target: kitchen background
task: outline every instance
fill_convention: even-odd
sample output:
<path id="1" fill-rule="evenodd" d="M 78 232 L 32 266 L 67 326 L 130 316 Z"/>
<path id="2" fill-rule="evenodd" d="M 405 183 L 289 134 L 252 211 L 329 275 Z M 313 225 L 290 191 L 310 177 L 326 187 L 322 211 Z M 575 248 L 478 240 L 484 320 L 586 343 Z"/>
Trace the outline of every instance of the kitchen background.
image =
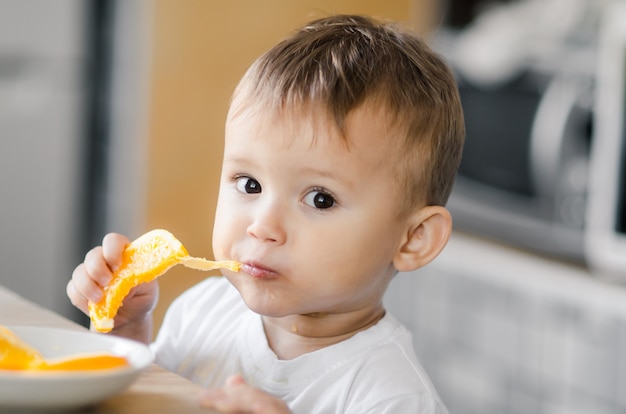
<path id="1" fill-rule="evenodd" d="M 622 284 L 626 267 L 602 265 L 587 259 L 585 239 L 589 229 L 590 180 L 597 130 L 597 93 L 599 54 L 608 0 L 494 0 L 332 1 L 242 0 L 225 3 L 196 0 L 0 0 L 0 265 L 0 283 L 30 299 L 82 323 L 86 323 L 65 298 L 65 284 L 85 253 L 110 230 L 134 237 L 151 228 L 167 228 L 180 238 L 192 254 L 211 257 L 210 239 L 220 164 L 223 127 L 230 93 L 250 62 L 300 23 L 332 12 L 363 13 L 404 22 L 419 31 L 448 59 L 458 75 L 469 131 L 463 163 L 450 205 L 457 228 L 448 247 L 434 263 L 414 273 L 398 275 L 387 297 L 387 306 L 413 330 L 417 352 L 452 414 L 482 413 L 626 413 L 626 292 Z M 162 297 L 155 316 L 158 325 L 169 302 L 183 290 L 207 275 L 175 267 L 162 279 Z M 616 65 L 624 65 L 624 55 L 616 54 Z M 614 91 L 626 90 L 618 81 Z"/>

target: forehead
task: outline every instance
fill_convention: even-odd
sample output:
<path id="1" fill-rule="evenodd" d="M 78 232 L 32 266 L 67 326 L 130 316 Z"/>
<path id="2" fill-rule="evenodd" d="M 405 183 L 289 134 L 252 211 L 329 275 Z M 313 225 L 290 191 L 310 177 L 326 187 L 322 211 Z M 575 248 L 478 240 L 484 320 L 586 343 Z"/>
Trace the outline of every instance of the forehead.
<path id="1" fill-rule="evenodd" d="M 345 141 L 340 137 L 340 132 L 327 118 L 324 113 L 307 107 L 295 108 L 288 111 L 268 111 L 259 105 L 242 107 L 235 111 L 230 111 L 226 124 L 226 145 L 244 141 L 267 146 L 286 148 L 292 148 L 296 146 L 305 146 L 309 147 L 318 146 L 334 146 Z"/>
<path id="2" fill-rule="evenodd" d="M 294 140 L 303 141 L 313 145 L 319 145 L 333 147 L 349 151 L 362 147 L 376 147 L 379 151 L 400 148 L 401 144 L 402 129 L 397 126 L 381 105 L 364 104 L 351 111 L 340 125 L 327 108 L 320 104 L 306 103 L 285 108 L 273 108 L 262 104 L 239 99 L 234 100 L 229 110 L 226 125 L 226 137 L 227 141 L 234 130 L 250 129 L 252 134 L 259 137 L 268 134 L 274 142 L 288 145 Z"/>
<path id="3" fill-rule="evenodd" d="M 384 117 L 374 116 L 369 108 L 360 108 L 354 111 L 346 119 L 343 133 L 325 110 L 312 107 L 303 107 L 277 113 L 266 113 L 258 109 L 233 111 L 227 122 L 226 130 L 225 159 L 249 160 L 257 165 L 272 164 L 274 169 L 304 168 L 305 166 L 337 176 L 344 175 L 341 180 L 351 182 L 355 185 L 361 180 L 372 180 L 384 182 L 398 182 L 396 175 L 399 156 L 398 145 L 390 145 L 391 133 L 384 121 Z"/>

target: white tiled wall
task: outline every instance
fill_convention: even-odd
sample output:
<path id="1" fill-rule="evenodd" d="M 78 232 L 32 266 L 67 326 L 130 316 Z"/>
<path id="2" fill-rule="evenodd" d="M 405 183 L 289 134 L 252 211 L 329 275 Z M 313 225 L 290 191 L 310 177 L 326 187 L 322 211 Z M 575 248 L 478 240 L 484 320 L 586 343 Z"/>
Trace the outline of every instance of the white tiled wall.
<path id="1" fill-rule="evenodd" d="M 549 260 L 456 233 L 446 250 L 433 264 L 413 273 L 399 274 L 393 282 L 387 297 L 387 308 L 405 322 L 413 332 L 418 355 L 451 412 L 455 414 L 609 414 L 626 413 L 626 289 L 614 283 L 608 283 L 578 267 Z"/>

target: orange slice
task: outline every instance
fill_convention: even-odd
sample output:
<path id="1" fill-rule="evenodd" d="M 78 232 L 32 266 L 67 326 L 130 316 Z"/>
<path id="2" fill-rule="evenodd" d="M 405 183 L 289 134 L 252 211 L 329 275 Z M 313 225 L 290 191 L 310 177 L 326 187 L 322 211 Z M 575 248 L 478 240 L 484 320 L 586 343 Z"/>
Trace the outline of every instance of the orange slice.
<path id="1" fill-rule="evenodd" d="M 210 270 L 224 268 L 234 271 L 239 271 L 241 264 L 234 261 L 213 261 L 202 258 L 191 257 L 182 243 L 166 230 L 160 229 L 155 229 L 144 234 L 129 244 L 123 253 L 121 266 L 113 273 L 113 277 L 109 285 L 104 288 L 104 297 L 97 303 L 89 302 L 89 315 L 95 329 L 100 332 L 110 332 L 114 326 L 114 319 L 124 299 L 133 287 L 139 284 L 151 281 L 163 274 L 172 267 L 179 264 L 198 270 Z"/>
<path id="2" fill-rule="evenodd" d="M 10 330 L 8 328 L 0 326 L 0 369 L 17 370 L 28 369 L 39 366 L 44 363 L 44 359 L 39 352 L 25 343 Z"/>
<path id="3" fill-rule="evenodd" d="M 0 370 L 59 371 L 98 370 L 126 367 L 130 365 L 125 357 L 104 353 L 81 355 L 60 358 L 52 360 L 47 360 L 35 349 L 26 343 L 6 327 L 0 326 Z"/>
<path id="4" fill-rule="evenodd" d="M 80 355 L 63 358 L 62 359 L 48 360 L 36 369 L 47 371 L 67 371 L 90 370 L 98 370 L 118 368 L 129 367 L 129 362 L 125 357 L 105 353 L 101 354 Z"/>

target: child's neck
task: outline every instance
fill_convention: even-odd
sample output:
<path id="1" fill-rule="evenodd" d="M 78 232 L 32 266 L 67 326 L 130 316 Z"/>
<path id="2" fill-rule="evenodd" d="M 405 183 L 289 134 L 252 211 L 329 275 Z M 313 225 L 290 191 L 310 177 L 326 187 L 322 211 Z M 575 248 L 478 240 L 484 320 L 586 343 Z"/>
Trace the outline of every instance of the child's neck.
<path id="1" fill-rule="evenodd" d="M 327 314 L 293 315 L 279 318 L 263 317 L 264 328 L 269 345 L 279 359 L 289 360 L 297 357 L 340 342 L 376 324 L 385 314 L 384 308 L 380 305 L 376 307 L 347 314 Z"/>

